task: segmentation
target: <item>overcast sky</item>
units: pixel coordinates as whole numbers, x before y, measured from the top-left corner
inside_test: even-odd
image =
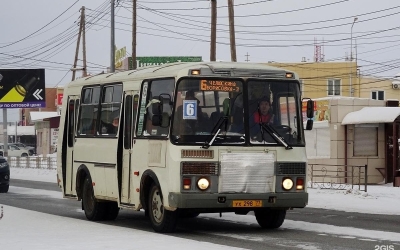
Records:
[[[395,0],[263,0],[235,0],[235,20],[237,52],[237,60],[243,62],[247,59],[251,62],[300,62],[304,56],[307,61],[313,61],[315,39],[320,43],[324,42],[325,61],[343,61],[350,54],[351,30],[354,17],[359,17],[352,28],[354,58],[357,50],[358,62],[364,75],[392,77],[399,72],[400,30],[399,17],[400,3]],[[89,73],[99,73],[110,65],[110,0],[37,0],[33,1],[13,0],[2,4],[0,11],[0,68],[46,68],[46,87],[63,86],[71,80],[70,68],[73,63],[79,25],[79,11],[82,6],[86,6],[86,37],[88,68]],[[138,13],[137,56],[202,56],[204,61],[209,61],[210,13],[210,0],[138,0]],[[116,0],[116,44],[118,48],[126,46],[128,53],[132,51],[131,46],[132,0]],[[227,1],[217,1],[218,7],[217,60],[230,61],[229,35]],[[78,59],[82,59],[81,51]]]

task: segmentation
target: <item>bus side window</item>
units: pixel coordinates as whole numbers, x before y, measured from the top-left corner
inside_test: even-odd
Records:
[[[133,99],[132,95],[128,95],[127,97],[126,95],[124,106],[125,106],[124,115],[124,149],[128,149],[132,148],[132,144],[133,126],[134,121],[133,120],[135,116],[134,112],[135,112],[134,108],[133,107]]]
[[[173,96],[175,80],[172,78],[168,79],[152,80],[149,85],[150,92],[146,101],[146,105],[154,98],[159,98],[160,94],[165,98],[168,94],[173,100]],[[167,127],[155,126],[152,125],[152,108],[151,104],[147,109],[144,127],[143,136],[167,136],[169,129],[169,123]],[[163,106],[163,112],[168,114],[169,116],[173,113],[170,106],[167,101]]]
[[[98,110],[98,104],[100,100],[100,86],[93,86],[82,89],[82,102],[80,107],[79,118],[78,134],[87,136],[90,135],[94,135],[96,131],[97,120]]]
[[[111,135],[115,136],[118,133],[120,112],[122,97],[122,84],[117,85],[108,85],[103,88],[102,97],[101,107],[100,128],[99,134],[106,135]]]

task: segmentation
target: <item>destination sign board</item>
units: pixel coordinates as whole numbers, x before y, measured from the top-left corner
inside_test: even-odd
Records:
[[[237,82],[236,81],[222,80],[201,80],[200,83],[200,90],[207,91],[212,91],[231,92],[238,92],[240,91],[240,87],[239,87]]]
[[[45,69],[0,69],[0,108],[40,108],[46,106],[45,97]]]

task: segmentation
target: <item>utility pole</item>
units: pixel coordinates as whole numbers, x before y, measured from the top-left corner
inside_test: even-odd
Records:
[[[111,39],[110,50],[111,48],[110,55],[110,72],[115,72],[115,13],[114,15],[115,7],[115,0],[111,0]]]
[[[136,40],[137,34],[137,0],[133,0],[133,4],[132,19],[133,19],[132,24],[132,69],[136,69],[137,67],[136,53],[137,39]]]
[[[237,61],[236,56],[236,49],[235,38],[234,19],[234,15],[233,0],[228,0],[228,4],[229,20],[230,41],[231,59],[231,61],[235,62]]]
[[[244,61],[249,62],[250,61],[249,58],[250,54],[249,56],[248,51],[245,56],[246,56],[246,60]]]
[[[83,21],[82,28],[82,34],[83,58],[83,72],[82,76],[85,77],[87,76],[87,69],[86,52],[86,43],[85,28],[86,24],[85,19],[85,8],[83,5],[82,10]]]
[[[217,16],[217,4],[216,0],[211,0],[211,31],[210,50],[210,61],[216,61],[216,34]]]
[[[80,42],[83,27],[84,17],[84,7],[82,7],[81,10],[80,25],[78,35],[77,44],[75,53],[75,57],[74,61],[73,68],[71,69],[73,73],[72,74],[72,81],[76,80],[75,79],[76,73],[77,68],[76,70],[77,65],[78,57]]]
[[[353,58],[353,47],[352,43],[353,37],[352,38],[353,31],[353,27],[355,23],[358,19],[359,18],[355,17],[351,26],[351,34],[350,41],[351,39],[350,50],[350,97],[353,97],[353,93],[352,78],[353,70],[352,72],[353,64],[352,66]]]

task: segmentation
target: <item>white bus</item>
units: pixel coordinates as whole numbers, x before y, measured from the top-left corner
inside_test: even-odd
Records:
[[[144,210],[156,232],[173,232],[179,218],[196,216],[200,213],[212,213],[233,212],[240,215],[253,211],[261,228],[279,228],[283,222],[288,209],[301,208],[307,206],[306,177],[307,162],[303,124],[303,114],[307,120],[307,129],[312,129],[313,103],[310,99],[303,110],[299,79],[295,73],[265,65],[248,63],[201,62],[196,63],[178,63],[153,66],[130,71],[89,76],[69,83],[64,90],[64,98],[59,130],[57,179],[64,197],[82,201],[82,208],[90,221],[116,219],[120,208],[135,210]]]

